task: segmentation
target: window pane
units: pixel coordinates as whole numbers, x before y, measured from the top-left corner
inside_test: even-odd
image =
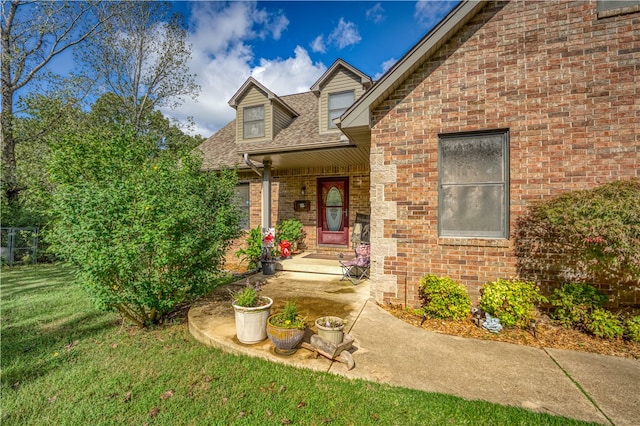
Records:
[[[333,118],[334,119],[341,116],[351,104],[353,104],[355,97],[355,93],[352,91],[346,92],[333,94],[329,94],[329,99],[328,106],[329,110],[328,115],[328,128],[336,128],[336,126],[333,122]]]
[[[446,143],[441,144],[441,183],[447,183],[501,182],[503,178],[503,163],[502,159],[503,135],[483,135],[476,137],[465,137],[458,139],[447,140]]]
[[[502,186],[445,186],[441,189],[443,193],[440,219],[443,236],[467,236],[490,237],[501,237],[503,233],[503,216],[504,192]]]
[[[235,190],[236,194],[236,201],[242,211],[243,215],[242,219],[240,224],[242,229],[249,229],[250,227],[249,219],[250,207],[250,199],[249,184],[241,184],[236,186]]]
[[[354,91],[349,91],[351,92],[347,92],[332,94],[329,95],[329,110],[338,109],[345,109],[349,107],[354,101]]]
[[[243,125],[244,138],[260,137],[264,136],[264,106],[256,106],[254,107],[250,107],[244,108]]]
[[[264,116],[264,109],[262,106],[259,106],[255,107],[245,108],[244,113],[244,121],[246,122],[248,121],[263,120]]]
[[[256,137],[260,137],[264,136],[264,122],[251,122],[244,124],[244,134],[245,138]]]
[[[439,201],[438,208],[439,220],[438,224],[439,235],[451,237],[508,238],[508,176],[506,172],[508,165],[508,130],[483,133],[441,135],[439,141]]]

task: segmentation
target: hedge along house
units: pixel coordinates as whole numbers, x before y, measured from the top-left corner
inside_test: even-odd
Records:
[[[517,218],[522,216],[530,203],[569,190],[586,189],[614,180],[637,178],[640,173],[640,2],[561,1],[461,2],[461,3],[408,52],[339,118],[338,126],[354,145],[370,144],[372,296],[377,302],[419,307],[418,282],[425,273],[445,274],[466,285],[472,296],[477,297],[484,282],[518,276],[512,234]],[[637,287],[624,294],[624,304],[640,305],[640,294]]]
[[[236,118],[200,145],[206,170],[219,170],[224,167],[237,167],[241,184],[238,190],[249,219],[244,228],[275,227],[281,220],[295,218],[303,223],[305,232],[304,249],[319,252],[332,253],[350,250],[352,229],[357,213],[369,214],[369,141],[354,143],[346,138],[332,121],[341,114],[373,84],[371,78],[339,58],[307,92],[280,97],[252,77],[241,86],[228,103],[236,110]],[[243,245],[244,241],[238,241],[237,246]]]

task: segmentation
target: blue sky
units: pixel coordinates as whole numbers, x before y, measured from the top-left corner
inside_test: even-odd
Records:
[[[183,121],[191,115],[196,123],[195,132],[207,138],[232,119],[236,112],[226,104],[248,77],[252,76],[278,95],[306,92],[336,59],[341,58],[375,79],[379,77],[456,5],[458,1],[354,1],[350,2],[332,1],[317,2],[309,1],[226,2],[186,1],[173,3],[175,9],[183,14],[189,30],[189,38],[193,48],[192,60],[190,67],[202,89],[197,101],[186,100],[177,110],[162,110],[165,115]]]

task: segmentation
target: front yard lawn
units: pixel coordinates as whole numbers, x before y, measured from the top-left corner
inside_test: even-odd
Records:
[[[248,357],[231,355],[202,345],[190,337],[184,315],[175,317],[172,323],[146,330],[129,327],[113,314],[96,312],[81,289],[73,284],[73,270],[59,265],[37,265],[2,270],[1,293],[1,367],[2,425],[57,424],[63,425],[162,424],[172,425],[283,424],[319,425],[324,424],[391,424],[406,425],[429,424],[537,424],[584,424],[576,421],[483,402],[471,402],[455,397],[400,388],[300,369]]]

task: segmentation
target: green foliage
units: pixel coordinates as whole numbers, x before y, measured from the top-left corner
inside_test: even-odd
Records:
[[[262,236],[261,227],[259,226],[250,230],[246,242],[246,247],[240,249],[235,252],[235,255],[243,261],[247,261],[249,269],[256,269],[262,253]]]
[[[625,333],[625,337],[630,340],[636,342],[640,342],[640,316],[633,316],[628,318],[624,321]]]
[[[528,214],[519,219],[515,236],[516,251],[520,276],[537,281],[558,282],[581,281],[614,285],[627,285],[640,280],[640,198],[640,180],[635,179],[624,181],[615,181],[590,190],[572,191],[530,206]]]
[[[536,303],[547,302],[546,298],[539,293],[539,289],[536,283],[513,280],[500,279],[485,284],[481,290],[480,308],[486,312],[498,318],[503,326],[508,327],[516,326],[523,328],[529,327],[531,319],[535,319],[536,312],[535,307]]]
[[[135,135],[133,131],[116,128],[90,130],[85,136],[67,137],[53,147],[52,161],[49,170],[56,187],[53,197],[52,213],[56,219],[48,235],[52,248],[59,256],[77,267],[79,280],[87,289],[100,308],[117,311],[139,325],[156,322],[182,302],[209,290],[212,279],[219,270],[230,242],[239,235],[240,212],[234,201],[235,172],[223,171],[218,174],[200,172],[201,160],[193,155],[177,156],[159,149],[153,140]]]
[[[599,337],[610,339],[621,337],[624,331],[620,319],[614,314],[602,308],[598,308],[593,310],[586,321],[585,326],[586,330]]]
[[[558,321],[566,327],[579,328],[584,329],[587,320],[595,309],[602,307],[606,300],[606,296],[602,294],[594,287],[588,284],[576,283],[568,283],[555,290],[553,294],[549,299],[551,304],[555,308],[552,313],[552,318]]]
[[[278,243],[281,241],[286,240],[293,244],[301,239],[303,235],[302,231],[303,227],[302,223],[298,220],[292,218],[283,220],[276,225],[276,242]]]
[[[420,291],[419,295],[422,301],[422,308],[425,314],[435,318],[461,320],[468,318],[471,306],[471,301],[466,288],[455,282],[450,277],[439,277],[433,274],[429,274],[422,277],[420,281]]]
[[[275,315],[271,316],[269,320],[271,324],[277,327],[288,328],[293,328],[303,330],[307,327],[304,320],[305,319],[298,315],[296,303],[292,301],[287,301],[283,309],[283,312]]]
[[[260,295],[261,287],[263,283],[259,281],[252,283],[247,279],[245,286],[236,291],[231,291],[232,301],[233,305],[244,307],[253,307],[264,306],[270,303],[268,299]]]

